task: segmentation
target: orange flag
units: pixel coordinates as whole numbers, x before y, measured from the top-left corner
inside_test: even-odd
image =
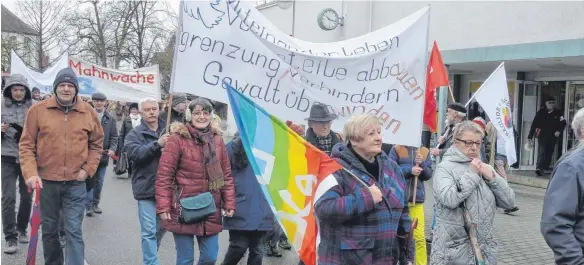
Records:
[[[448,86],[449,84],[448,76],[439,50],[436,41],[434,41],[427,69],[427,78],[425,100],[424,116],[423,121],[429,127],[432,132],[436,132],[437,128],[437,108],[436,95],[436,88],[442,86]]]

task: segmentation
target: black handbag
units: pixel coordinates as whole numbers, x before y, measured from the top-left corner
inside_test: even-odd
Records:
[[[128,163],[127,154],[126,152],[122,152],[117,162],[114,167],[114,171],[116,175],[121,175],[127,172],[128,168]]]
[[[198,222],[203,220],[216,213],[216,209],[215,202],[213,196],[210,192],[206,192],[201,194],[194,196],[184,198],[179,200],[179,215],[178,219],[179,223],[184,224],[190,224]],[[180,199],[180,195],[176,197]]]

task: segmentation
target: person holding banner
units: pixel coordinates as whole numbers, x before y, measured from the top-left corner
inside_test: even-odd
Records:
[[[45,264],[63,264],[64,259],[58,235],[60,217],[64,217],[66,237],[67,237],[66,264],[84,264],[85,250],[82,227],[87,193],[85,179],[96,174],[103,150],[104,133],[96,112],[78,96],[79,90],[77,75],[69,68],[65,68],[59,71],[54,82],[54,89],[55,97],[33,105],[29,110],[20,142],[19,151],[22,172],[29,188],[34,189],[40,188],[42,228],[42,236]]]
[[[184,123],[185,121],[185,112],[188,106],[187,99],[187,95],[184,93],[173,93],[172,98],[172,102],[167,111],[161,111],[160,116],[162,118],[166,121],[168,115],[168,111],[171,111],[170,121],[167,123],[171,124],[175,122],[179,122]]]
[[[431,155],[435,156],[442,157],[453,143],[453,134],[452,134],[454,126],[463,121],[466,117],[467,112],[466,107],[462,104],[454,102],[448,105],[445,122],[447,126],[443,134],[439,137],[438,142],[439,144],[437,148],[432,149]]]
[[[318,248],[318,264],[379,265],[413,264],[414,259],[414,246],[407,242],[411,222],[407,203],[404,177],[398,165],[381,150],[382,141],[380,120],[376,116],[368,114],[351,116],[344,127],[345,142],[334,145],[331,156],[345,168],[326,177],[316,189],[314,210],[319,222],[320,244]]]
[[[175,122],[171,124],[171,135],[162,153],[155,183],[156,189],[156,211],[163,221],[164,228],[173,233],[176,249],[176,265],[193,265],[195,255],[193,247],[195,236],[199,247],[199,265],[214,265],[217,259],[219,247],[219,234],[223,229],[223,217],[229,218],[233,217],[236,207],[235,188],[226,147],[220,134],[211,124],[211,118],[213,111],[212,104],[207,100],[200,97],[191,102],[185,113],[186,124]],[[190,213],[186,211],[192,205],[200,205],[201,213]]]
[[[249,161],[238,133],[235,136],[226,146],[230,162],[234,180],[237,204],[236,206],[237,210],[232,218],[224,218],[223,230],[229,230],[229,246],[224,259],[222,265],[237,265],[249,249],[247,265],[262,265],[264,241],[263,239],[267,231],[273,230],[274,223],[279,225],[274,219],[274,215],[266,198],[261,189],[256,176]]]
[[[415,255],[415,261],[416,265],[423,265],[427,264],[427,253],[425,231],[424,212],[425,190],[424,183],[431,179],[433,172],[431,159],[428,148],[424,147],[419,148],[400,145],[394,145],[388,156],[390,160],[396,161],[400,167],[406,180],[406,196],[410,210],[410,218],[418,218],[418,225],[414,231]]]
[[[489,165],[482,162],[479,156],[480,148],[482,144],[483,132],[479,126],[471,121],[463,121],[454,127],[452,133],[453,145],[449,148],[435,172],[433,181],[436,215],[436,226],[433,231],[432,250],[429,264],[436,265],[465,264],[497,264],[497,245],[492,236],[494,219],[497,207],[506,209],[514,207],[515,201],[515,194],[506,181]]]
[[[13,254],[17,252],[17,243],[28,243],[29,241],[26,231],[28,227],[31,212],[32,200],[31,196],[27,189],[23,176],[19,159],[19,144],[28,109],[33,105],[33,101],[29,87],[28,82],[24,76],[20,74],[15,74],[6,79],[6,87],[3,92],[3,98],[1,104],[1,147],[2,217],[3,232],[5,237],[6,245],[2,251],[7,254]],[[19,203],[18,212],[16,214],[17,184],[17,180],[20,197]]]

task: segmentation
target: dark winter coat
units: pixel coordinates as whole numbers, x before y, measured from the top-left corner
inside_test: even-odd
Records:
[[[31,107],[34,102],[31,97],[31,94],[27,86],[24,99],[22,102],[13,102],[11,94],[11,88],[7,87],[4,91],[3,95],[4,97],[1,101],[1,123],[7,124],[11,125],[7,132],[1,132],[1,155],[3,156],[14,157],[18,162],[19,150],[19,143],[28,109]]]
[[[219,190],[211,191],[215,202],[216,212],[203,221],[191,224],[182,224],[178,222],[179,212],[179,200],[183,198],[195,196],[209,191],[208,184],[208,178],[204,163],[203,147],[196,143],[185,124],[176,122],[171,125],[171,135],[168,139],[161,158],[156,179],[156,202],[157,214],[170,212],[171,220],[163,220],[163,227],[170,232],[181,234],[203,236],[216,234],[222,232],[222,209],[230,210],[236,210],[235,191],[227,150],[222,138],[218,132],[214,132],[214,140],[216,156],[221,165],[224,176],[225,185]],[[175,197],[175,184],[180,192],[180,198]]]
[[[235,186],[236,211],[233,217],[224,219],[223,229],[228,230],[263,231],[269,231],[273,229],[274,221],[274,215],[261,189],[256,176],[251,166],[249,164],[246,168],[232,172]],[[230,160],[234,159],[232,145],[230,141],[226,147]]]
[[[123,119],[122,123],[118,137],[118,140],[120,144],[118,146],[118,150],[116,150],[116,154],[119,156],[123,150],[125,137],[126,137],[129,132],[133,129],[131,118],[132,117],[128,116]]]
[[[546,194],[543,206],[543,211],[541,221],[541,232],[548,245],[554,253],[556,264],[577,265],[584,264],[584,148],[578,147],[569,154],[563,157],[553,172]]]
[[[369,186],[376,184],[383,194],[383,200],[376,204],[368,187],[363,185],[350,174],[343,170],[339,170],[322,181],[316,190],[314,211],[318,219],[321,239],[318,251],[318,264],[325,265],[357,264],[370,265],[388,265],[407,264],[407,260],[413,261],[414,257],[413,241],[408,252],[404,249],[411,222],[409,214],[409,210],[405,195],[405,180],[398,165],[383,153],[379,154],[376,158],[380,168],[379,181],[369,174],[359,159],[345,144],[336,144],[333,148],[331,157]]]
[[[136,200],[155,200],[155,180],[158,168],[160,157],[162,153],[162,147],[158,144],[158,140],[165,130],[165,123],[159,119],[158,130],[154,133],[143,119],[141,124],[129,132],[125,138],[124,147],[128,157],[128,161],[131,161],[130,166],[132,166],[131,174],[133,195]]]
[[[552,140],[557,138],[554,134],[558,132],[562,133],[566,125],[566,121],[563,116],[563,111],[556,109],[550,112],[544,107],[537,112],[534,119],[532,124],[528,135],[528,139],[532,139],[534,136],[541,140]],[[540,129],[539,135],[537,135],[537,129]]]
[[[104,153],[101,158],[100,162],[99,167],[104,167],[108,165],[109,161],[109,156],[105,152],[108,150],[115,152],[117,151],[118,143],[118,137],[116,120],[109,112],[105,111],[103,117],[101,121],[104,133],[104,137],[103,146]]]
[[[417,148],[399,145],[395,145],[391,150],[389,155],[389,159],[397,162],[401,169],[406,181],[407,193],[408,202],[413,202],[414,181],[415,177],[411,172],[414,165]],[[418,183],[416,189],[416,203],[423,203],[425,200],[425,189],[424,182],[430,180],[433,174],[432,163],[428,148],[423,148],[421,152],[424,156],[425,153],[425,158],[420,166],[423,170],[421,174],[418,177]]]

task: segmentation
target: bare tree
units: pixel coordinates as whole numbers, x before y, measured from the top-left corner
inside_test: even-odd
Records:
[[[63,41],[68,31],[68,24],[64,23],[65,13],[69,10],[67,1],[53,1],[31,0],[24,0],[20,1],[16,1],[17,10],[19,11],[20,18],[28,24],[40,34],[37,39],[31,38],[37,48],[34,57],[37,62],[38,60],[39,69],[42,70],[59,58],[64,53],[68,51],[70,47],[69,45],[64,45]],[[43,64],[43,58],[50,52],[56,52],[57,56],[54,57],[53,61],[49,61]]]
[[[121,62],[127,58],[126,52],[128,43],[127,39],[130,33],[131,24],[136,7],[133,1],[107,1],[92,0],[78,2],[78,12],[72,14],[68,20],[75,29],[76,38],[80,40],[76,53],[73,54],[106,67],[119,68]]]
[[[150,65],[157,54],[165,50],[165,44],[168,43],[170,37],[175,37],[171,34],[174,30],[173,20],[177,16],[170,9],[166,3],[161,1],[133,1],[132,3],[136,5],[136,9],[133,15],[131,26],[131,33],[127,52],[129,56],[128,60],[134,67],[138,68]]]

